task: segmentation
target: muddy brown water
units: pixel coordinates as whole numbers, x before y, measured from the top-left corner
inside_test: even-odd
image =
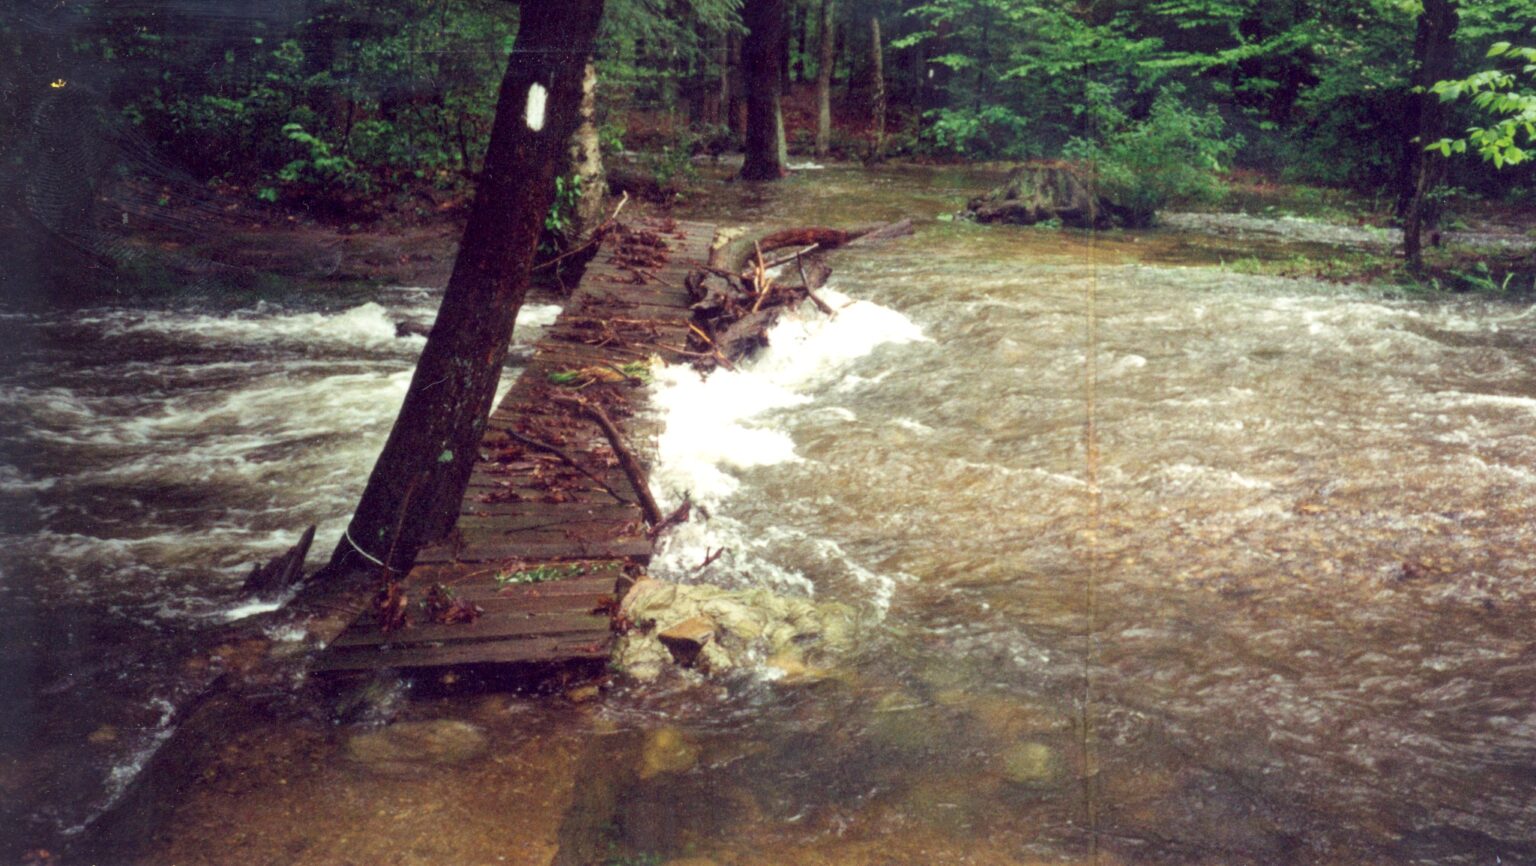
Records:
[[[743,430],[787,438],[794,457],[713,463],[730,481],[710,510],[733,551],[711,568],[710,579],[843,601],[869,614],[857,651],[831,661],[823,676],[789,682],[750,669],[716,681],[676,675],[646,687],[624,681],[594,701],[451,692],[381,680],[337,718],[335,698],[304,689],[240,723],[164,825],[146,828],[138,863],[435,863],[656,862],[883,864],[985,863],[1350,864],[1536,862],[1536,658],[1532,623],[1536,438],[1536,316],[1511,301],[1463,297],[1402,298],[1392,292],[1232,274],[1217,263],[1256,251],[1173,231],[1105,235],[921,221],[915,238],[833,256],[833,291],[877,305],[922,332],[797,371],[776,361],[760,375],[795,394],[743,415]],[[775,185],[712,185],[682,209],[725,225],[851,224],[950,211],[994,177],[944,169],[894,168],[868,173],[831,167]],[[659,567],[681,574],[704,554],[682,544]],[[1287,255],[1281,238],[1258,253]]]

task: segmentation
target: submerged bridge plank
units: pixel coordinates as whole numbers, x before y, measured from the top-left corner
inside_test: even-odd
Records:
[[[389,668],[427,669],[464,665],[528,666],[532,669],[601,664],[607,657],[611,637],[606,605],[615,599],[626,564],[647,562],[653,549],[638,505],[621,501],[554,455],[521,445],[509,431],[559,447],[627,500],[634,497],[596,424],[574,425],[570,414],[551,399],[563,391],[550,383],[551,373],[588,367],[618,367],[685,344],[689,311],[683,283],[687,271],[706,263],[715,228],[706,224],[651,219],[634,221],[607,238],[557,320],[546,330],[525,370],[491,414],[454,534],[444,543],[423,550],[404,587],[412,601],[419,601],[436,584],[485,611],[474,623],[426,624],[418,606],[412,606],[412,625],[388,633],[380,631],[371,609],[360,614],[316,662],[316,671],[356,671]],[[657,425],[647,417],[646,389],[614,385],[622,398],[615,421],[643,463],[653,462]],[[666,245],[657,255],[656,238]]]

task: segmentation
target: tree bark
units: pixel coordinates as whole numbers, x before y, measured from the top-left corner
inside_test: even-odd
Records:
[[[872,37],[871,56],[873,84],[872,115],[872,128],[873,140],[870,160],[877,162],[884,158],[884,146],[886,115],[886,91],[883,67],[883,53],[880,23],[878,17],[871,17],[871,33]]]
[[[455,522],[504,363],[512,327],[527,290],[529,270],[543,223],[553,199],[555,175],[567,164],[569,140],[577,124],[584,73],[604,0],[570,0],[561,4],[531,2],[522,4],[518,32],[501,86],[487,154],[458,255],[434,325],[399,414],[341,543],[333,553],[326,580],[382,562],[395,573],[408,572],[420,547],[447,535]]]
[[[1428,90],[1435,82],[1451,77],[1454,63],[1454,34],[1458,24],[1457,0],[1425,0],[1417,28],[1414,50],[1415,65],[1410,79],[1417,117],[1404,142],[1407,171],[1399,194],[1398,209],[1404,228],[1404,257],[1411,271],[1422,268],[1422,236],[1425,228],[1434,226],[1438,220],[1438,210],[1433,201],[1433,195],[1445,172],[1445,160],[1438,155],[1426,152],[1425,143],[1443,136],[1447,115],[1439,99]]]
[[[753,0],[742,7],[743,20],[749,31],[744,40],[742,52],[747,95],[747,120],[745,134],[745,156],[741,177],[747,180],[777,180],[786,174],[778,143],[780,116],[780,60],[786,35],[784,0]]]
[[[727,120],[732,134],[744,142],[747,125],[747,110],[746,87],[744,78],[742,36],[732,33],[728,38],[727,52],[728,56],[728,79],[729,95],[727,101]]]
[[[818,115],[814,149],[814,156],[825,159],[830,149],[831,114],[830,101],[831,80],[835,56],[835,0],[821,0],[819,22],[819,37],[816,94]]]
[[[730,113],[732,91],[731,84],[731,38],[728,34],[721,37],[718,60],[720,66],[718,88],[718,111],[714,122],[718,123],[729,128],[731,124]]]
[[[594,64],[587,62],[583,76],[578,125],[570,140],[568,175],[580,178],[581,190],[574,215],[575,221],[568,238],[572,246],[585,242],[591,234],[604,220],[607,183],[596,120],[596,100],[597,72]]]

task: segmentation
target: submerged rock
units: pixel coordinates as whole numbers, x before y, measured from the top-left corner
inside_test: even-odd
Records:
[[[649,732],[642,750],[639,776],[643,781],[662,774],[686,772],[696,766],[701,750],[686,739],[677,728],[667,727]]]
[[[1056,750],[1045,744],[1037,742],[1025,742],[1009,747],[998,756],[1002,776],[1009,782],[1030,787],[1047,787],[1053,785],[1061,778],[1063,769],[1062,761]]]
[[[803,660],[805,651],[839,652],[849,647],[856,618],[854,610],[844,605],[776,595],[765,589],[732,590],[706,585],[682,585],[641,577],[625,597],[621,612],[636,626],[619,641],[614,661],[635,679],[650,680],[675,661],[717,674],[763,658],[778,659],[786,673],[805,675],[811,670]]]
[[[488,748],[488,738],[480,727],[467,722],[445,719],[432,721],[396,723],[381,730],[354,735],[346,742],[347,755],[372,770],[389,775],[409,775],[436,765],[460,763],[480,756]]]
[[[864,730],[865,736],[883,751],[909,756],[919,756],[931,753],[951,736],[953,727],[943,708],[933,706],[905,692],[895,691],[884,695],[873,707]]]

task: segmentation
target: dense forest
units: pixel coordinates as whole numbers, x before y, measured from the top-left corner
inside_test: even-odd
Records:
[[[1137,193],[1197,199],[1216,193],[1212,171],[1260,169],[1285,180],[1344,187],[1393,199],[1404,214],[1426,146],[1436,142],[1434,199],[1458,193],[1516,199],[1529,195],[1536,178],[1524,157],[1532,144],[1531,54],[1536,8],[1521,0],[1308,2],[1278,4],[1247,0],[1138,0],[1063,4],[1025,0],[781,0],[748,6],[749,14],[782,19],[773,54],[784,99],[783,137],[789,153],[848,159],[991,160],[1096,160],[1107,179],[1143,183],[1156,173],[1160,188]],[[0,25],[6,108],[0,115],[6,162],[14,174],[66,170],[76,184],[99,184],[130,155],[142,165],[172,165],[221,195],[305,209],[330,220],[429,214],[460,197],[477,172],[490,128],[499,73],[517,26],[516,6],[485,0],[412,0],[378,5],[341,0],[290,0],[237,11],[219,4],[118,2],[29,5]],[[647,168],[663,181],[688,170],[688,156],[739,148],[748,134],[742,51],[752,43],[735,0],[616,0],[608,5],[597,49],[601,138],[606,149],[645,151]],[[1486,158],[1449,158],[1469,149]]]

